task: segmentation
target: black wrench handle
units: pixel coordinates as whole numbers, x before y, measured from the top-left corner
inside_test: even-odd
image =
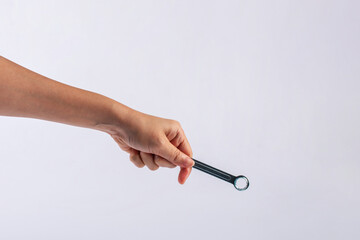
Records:
[[[235,176],[225,172],[206,164],[195,159],[193,159],[195,163],[193,167],[204,172],[223,180],[233,184],[235,188],[239,191],[243,191],[247,189],[249,186],[249,181],[246,176],[243,175]]]
[[[193,167],[194,168],[202,171],[218,178],[231,183],[234,184],[236,177],[230,174],[213,167],[197,160],[195,159],[193,159],[195,163]]]

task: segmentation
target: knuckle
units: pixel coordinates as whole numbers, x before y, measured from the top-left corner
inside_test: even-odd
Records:
[[[164,137],[158,137],[157,140],[157,142],[159,146],[164,146],[167,142],[169,140]]]
[[[176,120],[171,119],[169,121],[171,129],[172,128],[176,128],[174,129],[181,128],[180,122]]]
[[[181,128],[181,125],[179,121],[175,120],[173,120],[174,127],[175,125],[176,127]]]
[[[159,166],[148,166],[149,170],[153,171],[157,171],[155,170],[159,169]]]
[[[139,168],[143,167],[141,163],[140,162],[135,160],[136,161],[132,160],[131,161],[135,166]]]
[[[135,155],[130,155],[129,157],[130,161],[135,162],[136,162],[136,160]]]
[[[155,139],[152,147],[155,147],[153,148],[158,149],[162,147],[166,144],[166,139],[162,137],[158,137],[160,136],[153,138]]]
[[[145,165],[141,163],[136,164],[135,162],[135,166],[139,168],[143,168]]]
[[[144,163],[139,159],[137,155],[130,155],[129,158],[132,163],[137,167],[140,168],[144,167]]]

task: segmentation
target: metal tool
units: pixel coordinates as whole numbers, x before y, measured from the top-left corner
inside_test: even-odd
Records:
[[[195,159],[193,159],[195,163],[196,164],[192,167],[194,168],[202,171],[216,177],[228,182],[232,183],[237,190],[241,191],[246,190],[249,186],[249,182],[248,178],[242,175],[236,176],[234,176],[230,174],[215,168],[206,164]]]

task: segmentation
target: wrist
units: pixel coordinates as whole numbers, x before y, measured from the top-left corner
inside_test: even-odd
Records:
[[[136,111],[114,100],[112,100],[110,104],[109,102],[108,109],[108,114],[96,124],[95,129],[105,132],[111,135],[122,133],[122,135],[125,134],[125,131],[131,121],[130,120],[135,113]]]

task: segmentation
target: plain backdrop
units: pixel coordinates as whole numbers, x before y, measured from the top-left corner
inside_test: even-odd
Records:
[[[360,2],[355,0],[258,1],[254,0],[222,1],[30,1],[0,0],[0,55],[57,81],[103,94],[143,112],[180,121],[192,146],[195,158],[236,175],[243,174],[249,178],[251,186],[247,191],[239,192],[231,185],[194,169],[186,185],[177,184],[178,169],[161,169],[154,172],[136,168],[110,137],[101,132],[38,120],[0,117],[0,239],[53,239],[173,239],[359,239],[360,191]]]

